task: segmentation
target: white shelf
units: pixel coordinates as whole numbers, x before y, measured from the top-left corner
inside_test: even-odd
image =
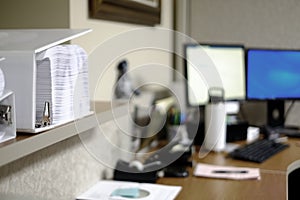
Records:
[[[91,29],[0,29],[0,48],[3,52],[7,51],[32,52],[37,53],[59,44],[69,41],[73,39],[81,36],[92,31]]]
[[[121,105],[117,106],[112,109],[110,102],[95,102],[95,113],[81,119],[69,123],[53,129],[48,131],[43,132],[38,134],[26,135],[18,134],[17,138],[0,144],[0,166],[1,166],[40,150],[44,148],[59,142],[83,132],[87,131],[96,127],[100,123],[104,123],[108,121],[113,120],[115,113],[118,113],[118,117],[127,114],[127,110],[125,106]]]
[[[21,130],[25,132],[35,132],[40,131],[35,128],[36,118],[36,100],[37,66],[36,59],[38,54],[49,48],[66,42],[83,35],[92,31],[91,29],[0,29],[0,57],[6,58],[1,63],[1,68],[5,76],[5,84],[6,88],[13,91],[15,95],[16,126],[17,130]]]

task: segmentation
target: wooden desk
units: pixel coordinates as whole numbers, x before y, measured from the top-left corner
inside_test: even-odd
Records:
[[[190,169],[190,176],[186,178],[160,178],[157,183],[182,186],[182,189],[176,200],[186,200],[203,199],[216,200],[223,199],[221,200],[244,199],[254,199],[258,200],[263,199],[270,199],[274,200],[277,199],[282,200],[286,199],[286,170],[288,165],[294,161],[300,159],[300,139],[289,139],[290,147],[283,151],[277,154],[260,164],[236,160],[226,157],[225,154],[212,152],[200,160],[196,154],[194,158],[197,162],[229,166],[253,167],[261,169],[261,180],[229,180],[195,177],[191,174],[193,169]]]

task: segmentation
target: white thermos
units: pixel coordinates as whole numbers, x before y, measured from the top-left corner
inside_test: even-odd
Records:
[[[224,90],[221,88],[210,88],[209,91],[209,103],[206,105],[205,110],[205,133],[204,146],[206,150],[219,152],[224,150],[226,145],[226,114],[224,100]]]

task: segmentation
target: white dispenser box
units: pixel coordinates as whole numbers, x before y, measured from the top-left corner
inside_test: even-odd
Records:
[[[16,137],[16,128],[15,107],[15,99],[14,94],[13,92],[9,90],[5,90],[5,78],[1,69],[0,70],[0,142],[3,142],[12,139]],[[0,57],[0,68],[2,68],[2,64],[5,59],[4,57]]]
[[[4,73],[6,87],[13,91],[15,97],[16,127],[18,131],[34,133],[46,130],[42,128],[37,129],[35,126],[36,122],[36,58],[37,54],[49,48],[66,42],[70,40],[83,35],[91,31],[90,29],[15,29],[2,29],[0,32],[0,55],[6,58],[4,59],[2,69]]]
[[[3,142],[12,139],[16,137],[16,126],[15,107],[15,99],[14,94],[13,92],[9,90],[5,90],[1,96],[0,97],[0,142]]]

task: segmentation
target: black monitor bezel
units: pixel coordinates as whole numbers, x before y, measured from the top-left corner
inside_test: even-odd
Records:
[[[202,42],[204,43],[199,42],[197,43],[185,43],[183,46],[183,53],[184,57],[183,59],[184,64],[183,66],[184,68],[183,72],[184,70],[185,85],[185,89],[186,103],[188,107],[203,107],[206,105],[204,104],[194,105],[189,102],[189,96],[188,98],[189,93],[188,78],[187,69],[188,63],[186,57],[187,59],[187,49],[188,47],[199,46],[208,46],[217,47],[236,48],[242,48],[244,52],[244,56],[246,56],[246,51],[245,45],[241,44],[233,43],[212,43]],[[245,94],[244,98],[238,99],[228,99],[224,101],[245,101],[246,99],[246,78],[245,80]],[[246,71],[246,61],[244,58],[244,64],[245,70],[243,71]]]

